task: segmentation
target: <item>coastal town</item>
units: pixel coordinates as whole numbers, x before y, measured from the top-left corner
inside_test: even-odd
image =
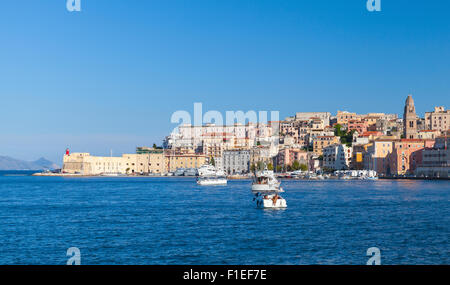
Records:
[[[436,107],[425,114],[424,118],[419,117],[416,113],[413,97],[408,95],[404,104],[402,119],[396,114],[375,113],[361,114],[338,110],[335,115],[328,112],[300,112],[283,120],[264,123],[253,123],[226,125],[205,124],[200,126],[185,124],[178,127],[176,131],[167,136],[161,146],[145,147],[140,145],[133,154],[124,154],[118,157],[106,157],[94,156],[88,153],[66,151],[60,175],[109,176],[121,175],[134,176],[168,176],[179,175],[194,176],[196,170],[205,164],[209,164],[224,172],[230,177],[246,176],[254,171],[265,167],[278,173],[335,173],[341,171],[370,171],[380,178],[409,178],[448,179],[450,172],[450,154],[448,148],[450,141],[450,111],[442,107]]]

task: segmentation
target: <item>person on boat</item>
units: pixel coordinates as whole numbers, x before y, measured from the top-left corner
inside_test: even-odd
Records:
[[[278,194],[275,194],[273,198],[272,197],[273,205],[276,205],[276,203],[279,197]]]

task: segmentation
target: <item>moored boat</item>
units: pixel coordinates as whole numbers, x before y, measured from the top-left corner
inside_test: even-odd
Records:
[[[197,179],[197,183],[198,185],[207,186],[216,186],[227,185],[227,181],[226,177],[220,176],[203,176],[205,177],[200,177]]]

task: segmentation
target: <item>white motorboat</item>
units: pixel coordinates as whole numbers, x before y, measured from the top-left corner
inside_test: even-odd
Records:
[[[186,170],[185,168],[184,175],[185,176],[197,176],[198,172],[197,173],[197,169],[193,168],[187,168]]]
[[[217,171],[216,172],[216,168],[212,165],[208,164],[206,164],[198,168],[198,175],[201,176],[215,176]]]
[[[105,172],[101,174],[101,176],[112,177],[124,176],[123,174],[116,172]]]
[[[255,196],[254,201],[255,199],[258,208],[259,208],[270,209],[268,208],[278,209],[287,208],[287,205],[286,200],[279,195],[277,194],[266,194],[257,193]]]
[[[176,176],[183,176],[185,171],[185,169],[183,168],[179,168],[173,173],[175,177]]]
[[[220,176],[204,176],[198,178],[197,183],[198,185],[207,186],[222,186],[227,185],[227,181],[226,177]]]
[[[284,192],[284,190],[280,187],[280,183],[276,178],[273,171],[267,170],[268,169],[265,170],[256,172],[254,178],[252,185],[252,192],[257,193],[257,192],[264,193],[275,193]]]

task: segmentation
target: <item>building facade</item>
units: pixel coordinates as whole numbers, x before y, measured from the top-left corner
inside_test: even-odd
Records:
[[[422,163],[422,155],[421,151],[425,148],[430,148],[434,147],[435,140],[404,139],[400,139],[402,140],[395,141],[392,148],[392,152],[389,157],[389,161],[390,163],[389,168],[390,174],[395,175],[402,175],[411,174],[415,172],[416,167]]]
[[[331,145],[340,143],[340,137],[334,136],[317,136],[317,137],[313,139],[313,150],[314,154],[321,155],[323,154],[323,149],[328,146]]]
[[[71,174],[90,175],[124,174],[162,174],[166,172],[164,161],[164,155],[162,151],[161,152],[134,154],[124,154],[120,157],[109,157],[93,156],[88,153],[79,153],[65,154],[63,158],[63,165],[62,172]]]
[[[404,130],[404,138],[409,139],[417,139],[417,117],[415,109],[414,101],[411,95],[408,95],[405,104],[403,116]]]
[[[442,107],[435,107],[434,111],[432,112],[426,112],[425,115],[425,123],[426,129],[431,130],[436,130],[442,133],[442,132],[446,131],[450,129],[450,110],[445,110],[445,108],[441,106]]]
[[[352,148],[345,145],[339,144],[334,144],[336,145],[331,145],[324,148],[323,153],[323,167],[328,169],[339,170],[344,170],[349,169],[351,164],[352,158]]]
[[[364,170],[373,170],[380,174],[384,174],[385,175],[390,174],[390,156],[393,150],[394,141],[386,140],[375,140],[368,145],[364,154]]]
[[[244,174],[249,173],[250,169],[250,150],[227,150],[223,152],[223,169],[226,173],[230,175],[237,174]]]
[[[302,164],[308,165],[308,153],[305,151],[300,149],[292,148],[285,148],[280,150],[277,156],[277,165],[282,166],[285,170],[289,166],[291,166],[294,161],[298,161],[301,165]]]
[[[208,158],[206,155],[194,153],[195,152],[187,153],[179,153],[172,151],[166,151],[164,155],[165,161],[165,168],[169,172],[174,172],[178,169],[183,168],[198,168],[207,163],[208,162]]]
[[[422,161],[418,166],[415,171],[416,175],[420,177],[445,178],[450,178],[450,150],[448,147],[450,144],[450,137],[438,137],[435,142],[434,148],[426,148],[422,150]]]

